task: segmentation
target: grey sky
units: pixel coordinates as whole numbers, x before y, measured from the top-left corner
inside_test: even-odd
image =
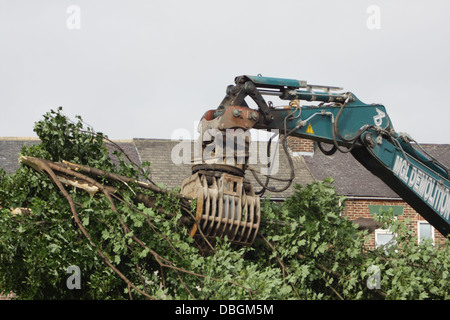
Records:
[[[450,88],[450,1],[431,0],[427,1],[302,0],[252,1],[248,0],[206,1],[193,0],[131,1],[93,0],[0,0],[0,118],[0,136],[35,136],[32,125],[48,111],[62,105],[67,116],[81,115],[86,122],[113,139],[148,138],[169,138],[176,129],[183,128],[194,134],[194,123],[209,109],[216,108],[225,94],[225,89],[237,75],[247,74],[299,79],[315,84],[341,86],[355,94],[366,103],[381,103],[385,105],[397,131],[408,133],[421,143],[450,143],[450,105],[448,92]],[[372,4],[380,9],[380,29],[370,30],[366,23],[371,16],[366,10]],[[66,24],[72,15],[66,11],[71,4],[80,8],[80,29],[70,30]]]

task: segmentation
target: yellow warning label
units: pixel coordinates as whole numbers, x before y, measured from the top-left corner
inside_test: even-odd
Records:
[[[311,123],[309,123],[307,129],[306,128],[306,133],[310,134],[314,134],[314,132],[312,128]]]

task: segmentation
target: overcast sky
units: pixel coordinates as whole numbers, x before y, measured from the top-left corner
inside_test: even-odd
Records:
[[[121,0],[0,0],[0,137],[34,137],[33,126],[47,112],[60,106],[70,118],[80,114],[86,122],[113,139],[150,138],[169,138],[176,129],[185,129],[194,134],[195,124],[207,109],[216,108],[225,95],[226,86],[233,83],[234,76],[245,74],[300,79],[311,83],[344,87],[366,103],[381,103],[385,105],[396,130],[408,133],[421,143],[450,143],[450,0],[411,1],[320,0],[274,1],[229,0],[225,1],[200,0]]]

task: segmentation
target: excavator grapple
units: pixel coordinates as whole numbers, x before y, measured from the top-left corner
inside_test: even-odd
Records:
[[[234,244],[251,246],[258,232],[260,221],[260,198],[255,193],[251,184],[242,177],[229,174],[218,171],[198,171],[189,178],[185,180],[182,185],[182,193],[194,199],[197,199],[196,208],[196,223],[193,227],[190,235],[196,239],[198,243],[202,243],[203,236],[211,242],[215,241],[216,237],[227,237],[230,242]]]
[[[200,127],[201,136],[198,142],[201,147],[200,152],[194,155],[192,170],[192,176],[184,180],[181,187],[181,194],[196,200],[196,209],[195,218],[196,222],[191,230],[190,234],[202,248],[206,248],[205,239],[213,244],[217,236],[221,238],[226,237],[232,244],[248,246],[252,245],[258,232],[260,224],[260,197],[256,195],[252,185],[245,177],[245,170],[248,164],[249,141],[250,137],[242,131],[237,136],[235,130],[223,131],[211,126],[214,122],[203,118]]]

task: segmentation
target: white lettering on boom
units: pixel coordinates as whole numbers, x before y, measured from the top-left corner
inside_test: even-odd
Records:
[[[443,184],[415,166],[406,159],[403,159],[401,156],[397,155],[392,172],[403,181],[421,198],[426,202],[445,219],[449,221],[450,211],[450,189]]]

